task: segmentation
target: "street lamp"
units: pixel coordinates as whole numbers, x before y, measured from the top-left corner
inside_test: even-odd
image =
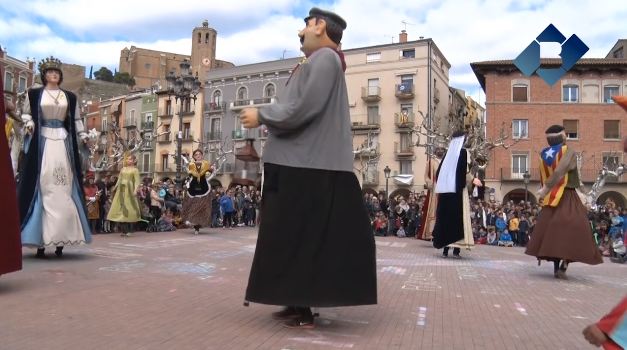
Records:
[[[201,83],[198,79],[198,77],[193,76],[190,71],[190,62],[186,59],[180,63],[180,76],[176,76],[174,71],[170,71],[166,77],[168,97],[171,100],[174,96],[175,102],[180,103],[179,108],[179,129],[176,141],[177,141],[176,158],[176,181],[178,190],[182,190],[182,181],[181,177],[182,165],[182,148],[183,126],[183,106],[192,100],[193,100],[195,104],[197,94],[200,92]]]
[[[386,181],[386,190],[385,192],[386,194],[385,199],[387,203],[388,197],[388,181],[390,176],[391,170],[387,165],[386,166],[384,169],[384,173]]]
[[[523,173],[523,180],[525,187],[525,206],[528,200],[528,187],[530,180],[531,175],[530,175],[528,171],[525,171],[524,175]]]

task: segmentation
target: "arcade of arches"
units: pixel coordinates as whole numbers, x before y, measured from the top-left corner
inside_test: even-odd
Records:
[[[599,196],[597,200],[597,204],[602,205],[608,200],[613,201],[618,207],[625,208],[627,205],[627,200],[624,195],[618,192],[614,191],[606,191]],[[503,199],[503,203],[507,201],[512,200],[516,203],[524,201],[525,197],[525,189],[514,189],[506,194]],[[532,193],[528,191],[528,200],[534,205],[537,201],[536,196]]]
[[[511,200],[515,203],[519,203],[521,201],[525,201],[525,189],[514,189],[506,194],[504,197],[502,202],[504,203]],[[535,204],[537,201],[536,196],[532,193],[529,191],[527,191],[527,201],[532,202],[530,203]]]

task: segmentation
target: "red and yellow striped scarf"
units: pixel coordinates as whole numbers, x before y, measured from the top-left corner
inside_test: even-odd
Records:
[[[546,181],[554,172],[567,150],[567,145],[562,145],[556,153],[553,161],[547,161],[546,157],[541,156],[540,165],[541,183],[543,187]],[[568,174],[566,173],[550,190],[545,196],[542,201],[542,206],[547,206],[556,207],[559,203],[561,199],[568,181]],[[544,154],[550,147],[543,151]]]

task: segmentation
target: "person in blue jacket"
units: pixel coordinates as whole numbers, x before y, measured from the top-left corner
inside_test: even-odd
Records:
[[[232,195],[234,194],[231,188],[220,198],[220,204],[222,211],[224,214],[223,224],[224,228],[229,228],[233,227],[233,217],[235,210]]]

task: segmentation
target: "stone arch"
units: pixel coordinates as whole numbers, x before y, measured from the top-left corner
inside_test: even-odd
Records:
[[[378,197],[378,192],[374,189],[370,187],[365,187],[363,188],[362,189],[362,195],[365,194],[371,194],[375,196],[376,197]]]
[[[618,192],[614,191],[606,191],[599,195],[596,202],[599,205],[604,205],[607,200],[609,199],[613,201],[615,203],[617,207],[625,208],[627,205],[627,201],[624,195]]]
[[[236,100],[244,100],[248,99],[248,90],[246,86],[240,86],[236,91]]]
[[[411,192],[409,189],[403,188],[399,188],[390,193],[390,198],[394,198],[399,195],[404,197],[406,200],[408,199]]]
[[[265,85],[263,89],[263,97],[266,98],[272,98],[276,96],[276,86],[274,83],[270,82]]]
[[[215,189],[221,187],[223,188],[222,182],[214,178],[209,181],[212,189]]]
[[[513,199],[514,203],[518,203],[522,200],[523,202],[525,198],[525,189],[523,188],[518,188],[508,192],[503,198],[503,203],[504,203],[508,201]],[[528,190],[527,191],[527,200],[533,204],[537,203],[537,200],[534,194]]]
[[[219,89],[217,89],[212,92],[211,103],[212,103],[217,107],[222,104],[223,99],[223,95],[221,90]]]

